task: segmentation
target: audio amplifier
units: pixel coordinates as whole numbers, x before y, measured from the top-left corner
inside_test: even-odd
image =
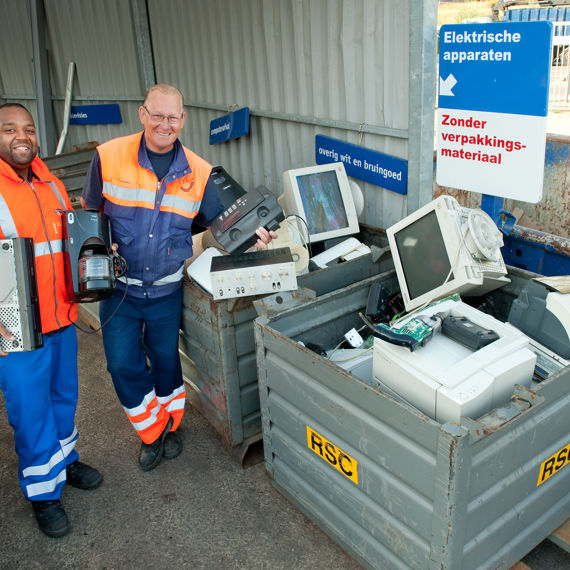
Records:
[[[295,264],[289,248],[277,248],[245,253],[238,255],[233,255],[213,257],[211,261],[211,270],[212,293],[215,300],[256,295],[262,295],[284,291],[296,290],[297,286]]]

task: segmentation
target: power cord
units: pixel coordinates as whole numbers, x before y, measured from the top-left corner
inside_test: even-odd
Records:
[[[312,248],[310,238],[310,234],[309,230],[308,225],[305,219],[300,216],[296,214],[291,214],[286,217],[286,221],[290,218],[298,218],[304,225],[306,229],[307,233],[307,239],[304,238],[298,228],[294,228],[302,238],[305,243],[305,247],[307,247],[309,253],[309,257],[312,257]],[[294,226],[290,224],[290,228]]]

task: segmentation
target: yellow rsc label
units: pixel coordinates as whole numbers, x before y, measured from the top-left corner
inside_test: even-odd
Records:
[[[307,444],[309,449],[313,451],[328,463],[356,484],[358,485],[358,473],[357,469],[358,465],[357,461],[351,457],[325,438],[307,426]]]
[[[555,474],[568,464],[570,461],[570,444],[568,444],[546,460],[541,465],[537,485],[538,486]]]

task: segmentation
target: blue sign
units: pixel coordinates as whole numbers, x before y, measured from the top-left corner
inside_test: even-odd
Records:
[[[512,22],[504,23],[443,25],[440,30],[439,43],[439,97],[438,104],[440,108],[539,116],[546,116],[548,111],[548,92],[550,69],[550,55],[552,31],[552,23],[548,21]]]
[[[402,159],[373,150],[322,135],[315,135],[315,160],[317,164],[323,164],[343,161],[347,175],[401,194],[407,194],[408,162]]]
[[[70,116],[70,124],[117,124],[122,122],[121,112],[118,104],[101,104],[97,105],[72,106]]]
[[[249,129],[249,107],[243,107],[243,108],[213,120],[210,123],[210,131],[209,144],[215,144],[236,138],[248,133]]]

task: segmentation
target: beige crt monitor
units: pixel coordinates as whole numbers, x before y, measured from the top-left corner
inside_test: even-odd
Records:
[[[359,224],[351,187],[342,162],[337,162],[288,170],[283,173],[283,192],[277,200],[283,209],[286,216],[297,216],[299,231],[308,236],[311,242],[318,242],[331,239],[351,236],[359,232]],[[305,223],[301,222],[298,218],[302,218]]]
[[[454,293],[469,296],[483,295],[510,282],[500,249],[503,244],[502,234],[487,214],[481,210],[461,207],[452,196],[440,196],[386,230],[388,239],[405,308],[407,312]]]

